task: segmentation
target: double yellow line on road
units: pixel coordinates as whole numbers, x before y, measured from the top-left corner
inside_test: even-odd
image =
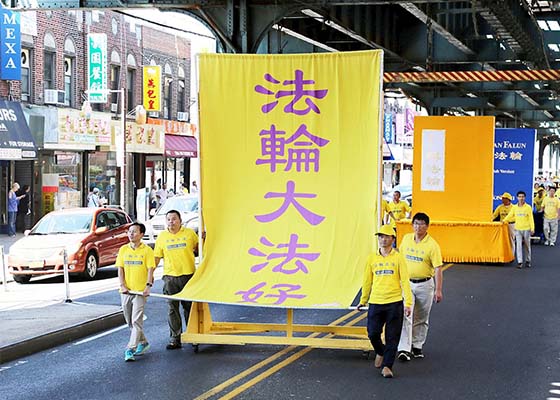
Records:
[[[216,386],[208,391],[197,397],[193,400],[206,400],[216,395],[242,379],[250,375],[271,363],[297,349],[299,346],[289,346],[260,362],[236,375],[221,384]],[[300,358],[314,349],[313,347],[306,347],[293,354],[279,363],[267,369],[251,379],[220,398],[220,400],[231,399],[283,368]],[[368,316],[366,312],[351,311],[328,325],[335,326],[359,313],[360,315],[343,326],[353,326]],[[308,337],[317,337],[321,333],[313,333]],[[325,337],[331,337],[335,335],[330,334]]]
[[[284,349],[270,356],[264,360],[243,371],[195,398],[194,400],[206,400],[217,395],[239,381],[247,377],[279,359],[284,356],[296,350],[299,346],[289,346]],[[298,351],[282,361],[272,366],[234,389],[221,397],[220,400],[227,400],[231,399],[260,382],[285,367],[312,351],[314,347],[307,347]],[[358,314],[358,316],[343,326],[352,326],[356,324],[367,317],[367,312],[351,311],[329,324],[331,326],[337,326],[342,322]],[[443,271],[447,270],[455,264],[450,263],[443,266]],[[309,337],[317,337],[321,333],[312,333]],[[325,337],[331,337],[335,335],[330,334]]]

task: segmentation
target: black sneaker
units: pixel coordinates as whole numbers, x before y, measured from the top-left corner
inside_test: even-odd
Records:
[[[167,350],[180,349],[182,346],[181,342],[172,341],[168,343],[166,347]]]
[[[424,353],[423,355],[422,349],[414,348],[413,346],[412,350],[412,354],[414,358],[424,358]]]
[[[405,362],[407,361],[411,361],[412,358],[410,353],[406,351],[399,351],[398,354],[397,358],[401,361]]]
[[[517,267],[517,269],[522,269],[523,268],[523,264],[521,263],[519,263]]]
[[[531,268],[531,264],[528,262],[525,264],[526,268]]]

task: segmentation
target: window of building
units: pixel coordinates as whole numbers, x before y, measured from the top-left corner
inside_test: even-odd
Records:
[[[54,89],[56,84],[55,76],[56,68],[56,53],[49,51],[45,51],[43,60],[44,64],[43,76],[44,86],[45,89]]]
[[[64,104],[73,107],[74,103],[73,98],[74,100],[74,73],[73,75],[74,67],[74,59],[70,57],[64,57],[64,89],[65,93],[64,98]]]
[[[119,92],[117,92],[120,88],[120,65],[111,65],[110,70],[110,89],[114,91],[111,94],[111,104],[117,105],[117,110],[119,109],[118,104]]]
[[[177,104],[177,110],[178,112],[182,112],[186,111],[185,108],[185,82],[181,80],[178,83],[178,90],[177,97],[178,95]]]
[[[164,94],[164,118],[167,119],[171,119],[172,95],[172,79],[166,77],[165,79]]]
[[[31,60],[31,51],[28,49],[22,49],[21,54],[21,97],[22,101],[27,102],[31,100],[31,84],[32,78],[31,73],[32,69]]]
[[[127,105],[128,111],[130,111],[134,109],[136,105],[134,95],[135,81],[135,77],[136,71],[133,69],[128,69],[127,72]]]

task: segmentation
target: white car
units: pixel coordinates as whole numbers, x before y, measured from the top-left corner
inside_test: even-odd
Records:
[[[167,198],[166,202],[158,208],[155,214],[150,220],[146,222],[146,232],[143,238],[146,242],[150,244],[154,242],[159,234],[167,228],[166,219],[167,212],[171,210],[176,210],[180,212],[183,225],[196,231],[198,230],[198,196],[192,195],[182,196],[180,195]],[[192,223],[196,220],[196,224]]]

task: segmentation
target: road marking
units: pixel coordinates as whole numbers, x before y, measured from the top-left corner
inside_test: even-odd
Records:
[[[294,346],[292,345],[270,356],[264,360],[245,370],[197,397],[193,400],[205,400],[217,394],[238,381],[276,360],[286,354],[298,348],[298,346]],[[355,310],[348,313],[329,324],[334,326],[358,313],[359,311]],[[319,336],[319,333],[315,333],[308,335],[309,338],[313,338]]]
[[[97,339],[108,335],[128,327],[126,326],[128,325],[124,325],[120,326],[104,332],[100,334],[92,336],[77,342],[73,343],[73,345],[80,345]]]
[[[301,350],[279,363],[258,375],[220,398],[220,400],[227,400],[231,399],[265,379],[286,366],[287,366],[308,353],[314,349],[313,347],[308,347]],[[367,317],[367,313],[363,313],[357,317],[343,326],[352,326]],[[329,334],[324,337],[329,338],[335,336],[334,334]]]
[[[445,264],[442,269],[442,271],[445,271],[454,265],[453,263],[448,263],[450,264]]]

